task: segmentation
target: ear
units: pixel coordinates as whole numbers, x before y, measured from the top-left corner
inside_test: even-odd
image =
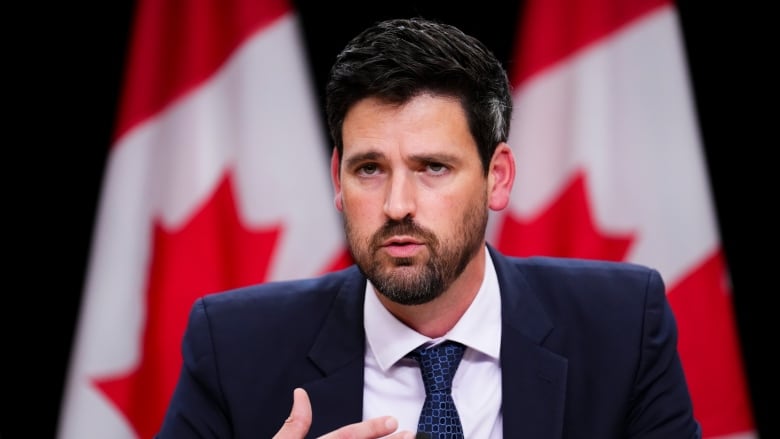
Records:
[[[340,175],[339,156],[338,151],[334,146],[331,159],[331,178],[334,190],[334,202],[336,207],[339,211],[343,210],[342,194],[341,190]]]
[[[488,205],[491,210],[498,211],[503,209],[508,206],[516,172],[514,156],[511,149],[507,143],[503,142],[498,145],[491,160],[488,176]]]

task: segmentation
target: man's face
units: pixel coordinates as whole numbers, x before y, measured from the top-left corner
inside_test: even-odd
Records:
[[[401,106],[387,104],[372,98],[362,100],[349,110],[343,124],[343,157],[340,171],[335,156],[332,169],[337,195],[337,204],[343,213],[346,237],[354,260],[380,293],[397,303],[408,305],[426,303],[442,294],[462,272],[483,246],[488,214],[487,198],[488,182],[484,175],[475,142],[469,131],[465,114],[458,100],[441,96],[421,95]]]

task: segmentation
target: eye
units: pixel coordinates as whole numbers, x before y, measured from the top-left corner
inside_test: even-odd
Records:
[[[443,174],[447,172],[449,168],[445,165],[440,163],[428,163],[426,166],[427,170],[432,174],[437,175]]]
[[[361,165],[356,168],[356,172],[360,175],[372,175],[376,174],[379,170],[379,167],[374,163],[366,163]]]

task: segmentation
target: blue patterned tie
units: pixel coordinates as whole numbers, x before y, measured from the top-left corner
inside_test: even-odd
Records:
[[[452,381],[466,347],[458,342],[446,341],[427,349],[423,346],[419,347],[407,355],[419,362],[426,393],[426,396],[418,423],[418,437],[426,437],[432,439],[464,439],[461,422],[451,394]]]

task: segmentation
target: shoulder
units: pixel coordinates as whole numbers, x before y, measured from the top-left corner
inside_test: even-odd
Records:
[[[600,287],[609,291],[617,288],[629,286],[637,287],[646,286],[654,288],[664,287],[660,273],[654,268],[635,263],[588,259],[552,257],[545,256],[523,257],[498,256],[502,262],[496,265],[500,276],[519,278],[537,288],[545,287],[579,290],[591,286]]]
[[[496,266],[506,319],[523,332],[540,335],[551,350],[569,356],[580,349],[584,340],[599,340],[600,352],[609,357],[620,351],[629,358],[626,364],[635,364],[642,344],[636,342],[655,330],[669,340],[674,340],[675,334],[674,320],[666,295],[665,286],[658,271],[650,267],[633,263],[571,258],[541,257],[521,258],[498,256]],[[595,347],[591,346],[591,352],[596,355]]]
[[[626,312],[636,317],[645,311],[648,306],[655,307],[664,306],[666,290],[663,280],[659,272],[654,268],[635,263],[585,259],[538,256],[532,257],[512,257],[497,255],[494,259],[503,298],[510,302],[530,300],[541,305],[548,313],[569,316],[571,312],[599,315],[608,310]]]
[[[225,291],[207,294],[196,300],[191,314],[200,314],[212,321],[227,320],[234,323],[240,322],[245,319],[270,324],[281,318],[288,319],[303,318],[327,310],[340,294],[353,295],[361,294],[365,287],[365,279],[354,266],[343,270],[309,278],[274,281],[246,286]]]

